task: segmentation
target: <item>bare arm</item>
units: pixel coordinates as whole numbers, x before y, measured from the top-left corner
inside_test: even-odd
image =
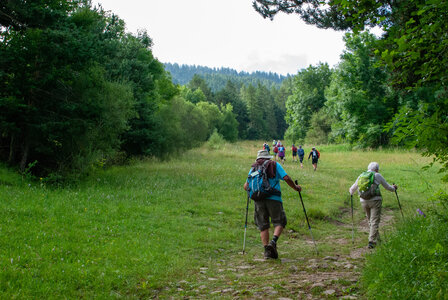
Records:
[[[288,175],[287,175],[284,177],[283,178],[290,187],[295,190],[300,192],[301,190],[301,189],[300,185],[296,185]]]
[[[244,185],[244,190],[248,191],[247,190],[249,185],[247,181],[246,181]]]

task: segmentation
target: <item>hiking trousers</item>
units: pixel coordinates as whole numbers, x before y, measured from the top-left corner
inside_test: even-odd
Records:
[[[379,228],[381,212],[382,203],[382,199],[378,199],[380,200],[365,200],[361,203],[364,210],[365,211],[369,226],[369,242],[374,243],[376,244],[379,240]]]

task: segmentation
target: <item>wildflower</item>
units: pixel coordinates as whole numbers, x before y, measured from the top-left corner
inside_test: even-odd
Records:
[[[417,212],[418,214],[424,216],[422,217],[426,217],[426,215],[418,208],[417,207]]]

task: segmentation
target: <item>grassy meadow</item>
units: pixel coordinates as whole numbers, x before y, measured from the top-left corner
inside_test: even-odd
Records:
[[[246,247],[247,255],[241,255],[247,194],[242,188],[249,168],[262,144],[262,141],[227,144],[218,150],[211,150],[205,146],[187,152],[168,161],[149,160],[139,161],[127,166],[118,166],[98,171],[74,187],[56,188],[45,185],[44,181],[25,181],[18,175],[0,166],[0,298],[110,298],[185,297],[200,298],[231,285],[232,293],[228,297],[258,297],[257,289],[278,279],[272,287],[278,297],[296,292],[282,287],[282,280],[294,272],[305,271],[308,260],[348,253],[355,247],[366,247],[368,233],[356,230],[355,245],[351,244],[352,226],[338,226],[342,224],[350,224],[348,188],[372,160],[380,163],[380,171],[389,183],[396,183],[399,187],[398,193],[405,217],[412,217],[418,207],[424,211],[429,203],[425,200],[441,188],[446,190],[435,167],[421,170],[431,161],[418,153],[401,150],[352,151],[346,146],[318,146],[321,156],[317,172],[313,171],[310,161],[304,160],[304,170],[291,161],[291,154],[287,152],[285,170],[292,179],[297,179],[302,187],[302,194],[319,251],[317,256],[309,239],[309,233],[297,193],[282,182],[283,201],[288,220],[287,228],[279,241],[279,255],[290,260],[301,259],[299,267],[281,268],[282,261],[262,262],[262,251],[257,230],[253,224],[253,203],[250,207]],[[239,276],[238,266],[226,268],[227,263],[244,265],[252,263],[254,269],[272,268],[272,277],[260,277],[257,285],[255,277]],[[383,208],[393,220],[399,221],[401,217],[395,194],[383,190]],[[358,198],[354,199],[356,225],[364,221]],[[357,292],[356,283],[348,284],[342,293],[349,295]],[[305,283],[304,287],[317,295],[322,291]],[[345,239],[351,243],[335,243],[335,239]],[[392,222],[380,229],[392,228]],[[226,297],[222,292],[214,296]]]

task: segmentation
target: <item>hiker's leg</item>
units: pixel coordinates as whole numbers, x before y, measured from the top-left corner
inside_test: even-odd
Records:
[[[376,244],[379,240],[379,227],[381,214],[382,200],[373,200],[372,203],[370,220],[370,225],[369,242]]]
[[[280,236],[282,232],[284,227],[282,226],[276,226],[274,229],[274,235],[278,237],[280,237]]]
[[[278,237],[282,234],[283,229],[287,224],[287,220],[285,212],[283,208],[282,202],[277,201],[273,200],[266,200],[268,209],[269,209],[269,213],[271,217],[272,224],[274,225],[274,235],[278,236]]]
[[[262,244],[265,246],[269,244],[269,227],[268,229],[261,231],[260,232],[260,236]]]
[[[371,224],[370,220],[371,214],[370,206],[368,201],[365,201],[361,202],[361,204],[366,215],[367,221],[368,221],[369,231],[370,229],[370,224]]]
[[[269,230],[270,226],[269,219],[269,213],[268,209],[266,205],[266,201],[254,201],[254,221],[260,233],[261,240],[264,246],[266,246],[269,242]]]
[[[278,258],[277,246],[277,242],[283,230],[287,223],[286,216],[283,207],[282,202],[278,201],[270,200],[266,200],[269,211],[271,218],[271,220],[274,226],[274,236],[273,240],[269,242],[269,246],[270,252],[268,257],[274,259]]]

